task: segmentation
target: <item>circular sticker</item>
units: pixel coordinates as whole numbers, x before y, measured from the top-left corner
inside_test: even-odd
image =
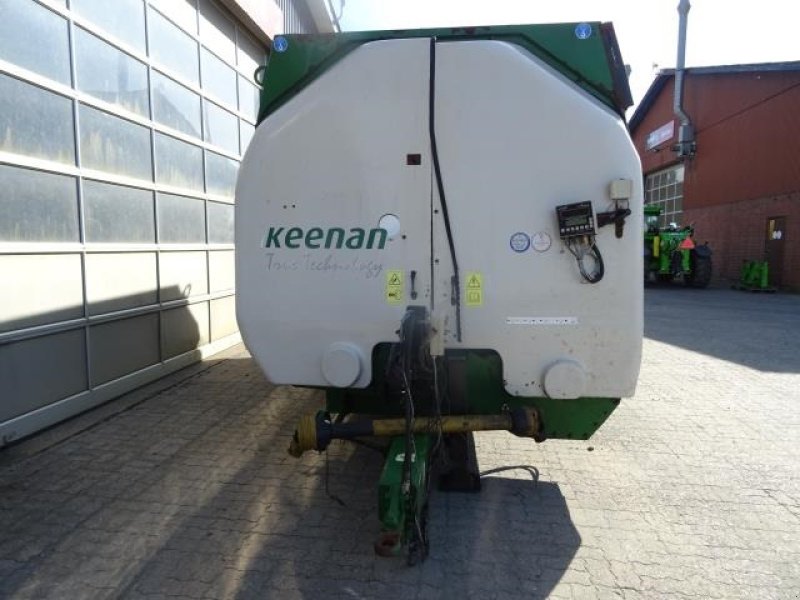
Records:
[[[288,40],[282,36],[278,36],[274,38],[273,44],[273,48],[276,52],[281,53],[285,52],[288,47]]]
[[[378,227],[386,231],[387,232],[387,236],[390,240],[395,238],[401,229],[401,224],[399,219],[395,214],[387,213],[381,217],[378,223]]]
[[[592,26],[587,23],[579,23],[575,28],[575,35],[578,39],[583,40],[588,39],[592,34]]]
[[[534,234],[531,238],[532,244],[535,251],[540,252],[544,252],[550,249],[552,242],[550,235],[542,231]]]
[[[526,233],[522,232],[517,232],[511,236],[510,241],[510,248],[516,252],[521,253],[526,251],[530,248],[531,242],[530,237]]]

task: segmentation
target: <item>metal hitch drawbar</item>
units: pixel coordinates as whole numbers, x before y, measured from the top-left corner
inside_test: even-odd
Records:
[[[339,423],[332,420],[330,414],[325,411],[320,411],[314,416],[309,415],[301,418],[287,452],[295,457],[300,457],[305,452],[311,450],[324,451],[332,440],[339,439],[349,440],[364,437],[390,437],[404,435],[408,428],[405,418],[362,419]],[[478,431],[509,431],[518,436],[541,440],[541,426],[538,412],[532,408],[514,408],[496,415],[450,415],[438,417],[419,416],[413,420],[411,432],[417,434],[440,433],[445,434],[466,433]]]
[[[350,440],[363,437],[391,437],[390,443],[378,486],[380,534],[374,545],[375,553],[385,557],[398,556],[406,549],[408,565],[413,565],[425,559],[429,548],[426,527],[430,472],[436,448],[449,454],[450,471],[440,479],[441,489],[453,491],[477,491],[481,489],[471,432],[505,430],[520,436],[542,441],[541,424],[538,413],[534,408],[516,408],[494,415],[453,415],[434,417],[360,419],[347,422],[334,421],[326,410],[301,418],[289,447],[289,453],[297,458],[309,450],[325,451],[332,440],[339,439]],[[440,448],[435,440],[439,434],[443,443]]]

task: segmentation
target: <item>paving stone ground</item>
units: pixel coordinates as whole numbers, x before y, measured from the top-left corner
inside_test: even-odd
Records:
[[[371,449],[336,443],[328,454],[294,459],[285,452],[298,415],[317,409],[322,399],[315,391],[269,386],[242,346],[181,382],[29,457],[15,449],[0,453],[0,598],[341,598],[345,599],[388,598],[800,598],[800,297],[711,290],[656,289],[648,291],[643,366],[637,395],[623,404],[589,442],[549,441],[539,445],[500,432],[476,436],[482,470],[506,466],[536,466],[541,478],[535,485],[527,468],[508,470],[485,476],[483,492],[474,495],[433,493],[430,512],[431,556],[421,567],[409,568],[399,561],[375,558],[371,547],[376,535],[376,483],[383,459]],[[324,491],[327,468],[330,492],[346,503],[342,507]]]

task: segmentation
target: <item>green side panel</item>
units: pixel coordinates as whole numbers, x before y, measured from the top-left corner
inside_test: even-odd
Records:
[[[469,351],[448,351],[447,360],[465,360],[466,414],[498,414],[506,407],[533,407],[540,411],[545,437],[561,439],[588,439],[603,423],[618,405],[620,400],[616,398],[585,397],[567,400],[542,397],[513,396],[506,391],[503,384],[502,360],[495,351]],[[348,413],[398,417],[403,415],[403,406],[395,403],[384,394],[384,367],[388,353],[388,345],[377,346],[373,354],[373,367],[374,379],[371,386],[362,390],[352,389],[328,388],[327,393],[327,409],[332,413]],[[432,407],[417,404],[416,409],[418,415],[431,415]]]
[[[263,88],[258,119],[259,123],[331,66],[361,44],[379,40],[411,38],[435,38],[440,41],[454,41],[470,39],[507,41],[522,46],[620,114],[632,103],[627,80],[613,29],[609,24],[591,23],[583,24],[564,24],[524,25],[387,31],[350,32],[335,34],[278,36],[274,42],[262,82]],[[591,27],[591,35],[581,40],[576,33],[579,25]],[[476,82],[481,80],[476,73]]]
[[[411,464],[411,491],[409,499],[404,497],[402,487],[405,446],[405,437],[393,437],[379,482],[378,491],[379,496],[378,509],[382,531],[398,532],[404,537],[407,523],[411,521],[414,515],[419,515],[426,502],[426,483],[430,443],[430,435],[414,435],[416,454]]]
[[[522,407],[533,407],[538,410],[543,423],[545,437],[563,439],[588,439],[603,423],[619,404],[619,399],[587,397],[566,400],[537,397],[511,396],[503,387],[502,362],[498,354],[491,352],[471,352],[467,353],[467,401],[471,412],[478,414],[494,414],[506,404],[509,408]]]

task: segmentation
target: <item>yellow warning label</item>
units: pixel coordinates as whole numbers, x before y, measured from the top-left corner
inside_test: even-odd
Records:
[[[386,302],[391,305],[402,304],[404,296],[403,275],[403,270],[389,270],[386,274],[386,287],[385,292]]]
[[[482,306],[483,302],[483,283],[482,274],[479,272],[467,272],[465,280],[465,305],[469,307]]]

